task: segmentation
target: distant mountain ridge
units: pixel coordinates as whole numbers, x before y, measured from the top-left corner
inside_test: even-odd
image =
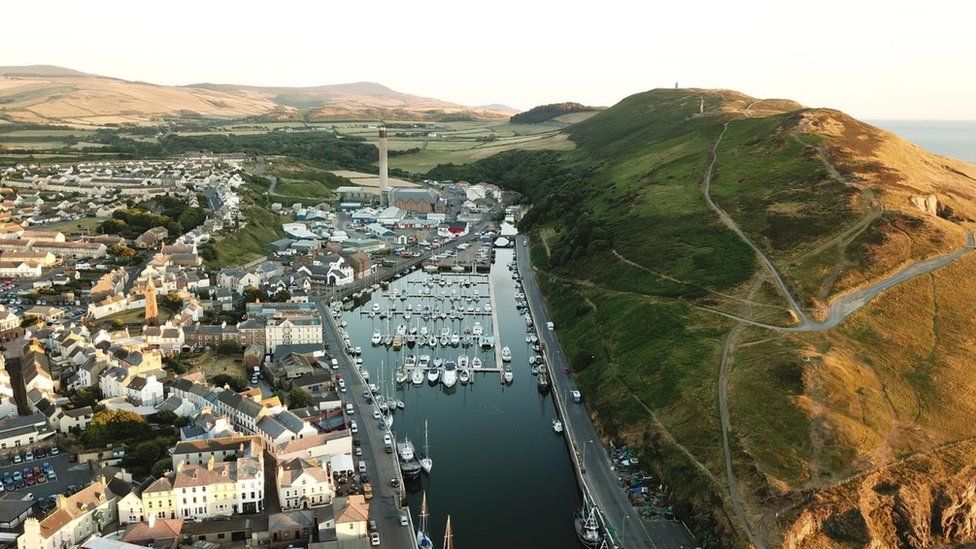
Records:
[[[289,121],[321,121],[347,119],[436,120],[447,117],[467,117],[477,119],[506,119],[513,110],[475,107],[399,92],[376,82],[360,82],[301,87],[236,85],[232,84],[200,83],[181,86],[166,86],[107,77],[49,65],[0,67],[0,121],[43,124],[50,123],[102,126],[127,123],[150,124],[172,119],[213,118]]]

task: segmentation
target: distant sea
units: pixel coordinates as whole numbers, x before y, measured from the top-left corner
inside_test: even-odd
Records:
[[[941,155],[976,163],[976,121],[937,121],[893,120],[874,120],[868,122],[883,129],[891,131],[925,149]]]

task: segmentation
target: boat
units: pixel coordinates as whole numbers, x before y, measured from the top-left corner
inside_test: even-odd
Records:
[[[418,365],[418,366],[413,369],[410,374],[411,378],[411,383],[414,385],[420,385],[423,383],[424,375],[424,369]]]
[[[396,370],[395,375],[395,379],[397,384],[402,384],[408,379],[409,375],[408,371],[406,367],[401,367]]]
[[[553,420],[552,425],[553,431],[558,434],[561,434],[564,430],[562,422],[558,418]]]
[[[459,369],[463,369],[467,368],[469,363],[469,358],[465,355],[463,354],[458,356],[457,365]]]
[[[459,382],[463,385],[467,385],[471,380],[471,375],[469,369],[466,367],[459,369],[458,378]]]
[[[432,459],[429,452],[428,425],[427,421],[425,419],[425,438],[424,453],[419,460],[420,464],[426,473],[429,474],[432,468]]]
[[[399,324],[396,329],[396,334],[402,336],[406,335],[406,326],[402,324]]]
[[[480,347],[485,350],[488,350],[494,347],[495,342],[494,337],[490,336],[482,336],[479,342]]]
[[[383,337],[380,331],[381,330],[375,330],[372,336],[371,341],[372,345],[376,346],[381,344],[383,340]]]
[[[397,400],[396,403],[396,408],[400,410],[406,409],[405,408],[405,402],[402,400]]]
[[[422,502],[422,506],[420,516],[420,524],[416,536],[418,549],[433,549],[433,543],[428,536],[427,531],[428,526],[427,523],[429,515],[427,507],[426,494],[424,491]],[[577,530],[577,535],[579,535],[579,530]]]
[[[537,364],[533,364],[531,367],[531,371],[530,369],[532,375],[538,375],[540,370],[539,371],[539,367]]]
[[[539,392],[545,394],[550,391],[551,387],[548,377],[545,371],[541,371],[539,375],[537,382]]]
[[[577,512],[574,521],[574,525],[578,539],[583,546],[589,548],[594,549],[598,547],[601,542],[601,536],[599,527],[596,518],[594,505],[586,509],[582,509]]]
[[[460,343],[460,337],[457,333],[453,333],[450,337],[450,345],[453,347],[457,347]]]
[[[504,382],[510,384],[513,382],[514,376],[510,366],[506,366],[505,369],[503,376]]]
[[[436,383],[439,379],[440,375],[438,367],[435,365],[428,369],[427,376],[428,382],[432,383]]]
[[[443,365],[444,361],[445,360],[439,357],[437,357],[433,359],[432,364],[435,368],[439,368]]]
[[[482,367],[482,362],[480,358],[476,356],[471,359],[471,367],[475,369],[478,369]]]
[[[384,338],[383,342],[385,346],[391,346],[393,342],[394,339],[392,335],[388,334],[384,337]]]
[[[510,362],[512,358],[510,347],[506,346],[502,348],[501,353],[501,357],[503,362]]]
[[[458,372],[456,363],[452,361],[447,361],[445,364],[441,379],[445,386],[449,388],[454,386],[457,381],[457,374]]]
[[[448,514],[446,525],[445,532],[444,536],[443,549],[453,549],[453,535],[451,525],[451,518]]]
[[[409,438],[405,438],[402,443],[397,443],[397,448],[399,460],[400,468],[404,478],[411,479],[419,477],[423,471],[423,468],[419,462],[415,454],[415,449]]]

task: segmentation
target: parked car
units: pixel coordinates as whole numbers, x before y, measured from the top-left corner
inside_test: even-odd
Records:
[[[379,532],[372,532],[370,535],[370,545],[373,546],[378,546],[381,544],[380,537],[378,533]]]
[[[32,451],[28,451],[25,456],[25,460],[28,461],[32,461],[36,458],[35,457]]]

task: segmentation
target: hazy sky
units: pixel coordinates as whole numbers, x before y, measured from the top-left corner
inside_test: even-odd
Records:
[[[374,80],[401,91],[469,104],[505,103],[521,109],[548,102],[571,100],[608,106],[629,94],[656,87],[717,87],[737,89],[754,96],[793,98],[808,106],[835,107],[864,118],[976,119],[976,39],[971,28],[976,18],[976,2],[864,2],[859,0],[804,2],[671,2],[640,0],[587,2],[493,1],[288,1],[260,2],[170,1],[82,2],[74,1],[5,2],[0,40],[0,65],[53,64],[110,76],[166,84],[210,82],[268,85],[307,85]]]

